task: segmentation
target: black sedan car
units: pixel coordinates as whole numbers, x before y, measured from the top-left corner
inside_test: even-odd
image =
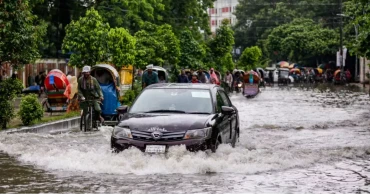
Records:
[[[239,121],[238,110],[234,107],[225,91],[220,87],[216,85],[206,84],[180,84],[168,83],[166,84],[155,84],[148,87],[141,93],[131,107],[127,107],[122,110],[125,114],[121,117],[118,125],[114,128],[111,139],[111,146],[113,150],[118,152],[133,146],[147,153],[165,153],[169,146],[180,145],[185,145],[188,150],[194,151],[210,149],[215,152],[219,144],[224,143],[234,146],[239,136]]]

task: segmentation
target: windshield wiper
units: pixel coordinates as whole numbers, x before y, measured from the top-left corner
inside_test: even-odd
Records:
[[[187,113],[185,111],[177,110],[168,110],[165,109],[161,110],[153,110],[145,112],[146,113]]]

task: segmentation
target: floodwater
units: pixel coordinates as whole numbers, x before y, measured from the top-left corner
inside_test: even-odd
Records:
[[[41,134],[10,134],[0,133],[0,193],[9,192],[39,192],[44,193],[53,192],[152,193],[366,193],[370,192],[370,111],[369,96],[360,92],[354,92],[347,88],[333,90],[323,87],[314,89],[308,88],[283,88],[276,87],[264,89],[255,99],[247,99],[235,94],[231,95],[232,102],[239,108],[241,123],[241,135],[240,140],[235,149],[223,144],[216,153],[204,152],[190,153],[181,146],[172,148],[167,155],[146,155],[133,148],[118,154],[111,153],[109,143],[111,128],[107,127],[98,132],[84,134],[76,131],[59,135]]]

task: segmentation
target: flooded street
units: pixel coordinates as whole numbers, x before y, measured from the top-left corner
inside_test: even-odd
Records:
[[[115,192],[148,193],[362,193],[370,193],[370,101],[367,94],[345,90],[334,91],[326,88],[281,88],[276,87],[264,89],[255,99],[248,99],[236,94],[231,95],[231,99],[239,111],[241,132],[240,140],[235,148],[222,144],[217,153],[203,152],[194,153],[186,151],[184,146],[172,147],[166,155],[147,155],[134,148],[113,155],[110,150],[110,136],[112,128],[106,127],[99,132],[89,133],[72,132],[58,135],[40,134],[10,134],[0,133],[0,193],[9,192],[98,192],[110,193]]]

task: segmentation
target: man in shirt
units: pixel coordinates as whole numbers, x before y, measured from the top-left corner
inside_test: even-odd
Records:
[[[178,83],[189,83],[189,81],[188,77],[185,72],[185,70],[181,70],[181,73],[178,77]]]
[[[90,75],[91,67],[89,66],[85,66],[83,67],[82,76],[78,80],[78,94],[82,102],[81,101],[80,106],[85,112],[88,106],[89,105],[86,103],[86,99],[87,100],[93,101],[93,106],[98,116],[95,118],[100,118],[100,122],[104,122],[104,120],[101,116],[101,109],[100,105],[97,101],[103,101],[104,99],[101,87],[96,79]]]
[[[154,84],[159,83],[158,73],[157,75],[157,73],[153,71],[153,65],[151,64],[146,67],[147,69],[147,71],[143,74],[142,79],[143,89],[150,85]]]

